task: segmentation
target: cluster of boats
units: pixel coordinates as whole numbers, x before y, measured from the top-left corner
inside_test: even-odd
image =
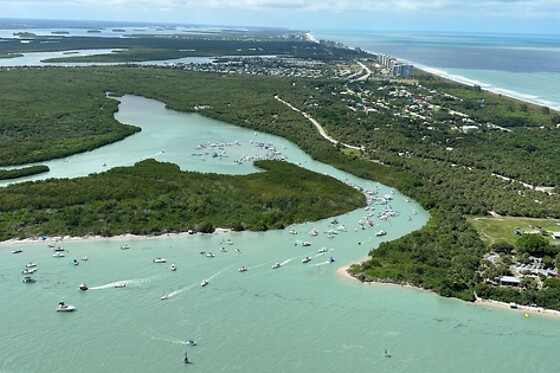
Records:
[[[26,264],[25,267],[21,273],[24,275],[26,275],[22,280],[23,283],[35,283],[36,281],[35,279],[28,275],[35,273],[37,270],[37,264],[32,262]]]

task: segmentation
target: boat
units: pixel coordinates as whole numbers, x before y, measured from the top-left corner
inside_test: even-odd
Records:
[[[322,247],[322,248],[318,250],[318,253],[323,253],[328,252],[328,249],[326,247]]]
[[[207,285],[209,283],[208,280],[206,280],[206,279],[201,282],[201,287],[203,287]]]
[[[293,235],[297,235],[299,233],[295,230],[290,230],[289,233]]]
[[[214,254],[211,252],[206,252],[205,256],[208,257],[214,257]]]
[[[152,260],[154,261],[152,262],[157,263],[165,263],[166,261],[166,259],[165,258],[161,258],[159,257]]]
[[[248,270],[246,266],[243,266],[239,268],[239,272],[244,272]]]
[[[386,358],[390,358],[391,356],[388,352],[388,351],[386,348],[385,351],[384,355]]]
[[[12,254],[16,254],[24,252],[22,251],[24,250],[17,248],[19,249],[16,249],[12,250]]]
[[[123,245],[119,248],[122,250],[127,250],[131,247],[127,244]]]
[[[376,235],[376,236],[381,237],[379,236],[384,236],[388,233],[386,231],[382,230],[381,230],[377,232]]]
[[[176,265],[175,264],[171,264],[170,269],[172,270],[170,271],[175,271],[176,269]]]
[[[27,268],[22,271],[22,274],[27,275],[27,274],[31,274],[37,271],[37,269],[35,268]]]
[[[186,342],[187,345],[192,346],[196,346],[197,344],[194,340],[190,339]]]
[[[63,257],[66,255],[61,251],[56,251],[51,255],[54,257]]]
[[[276,269],[280,267],[281,265],[280,263],[276,263],[272,265],[272,269]]]
[[[71,312],[76,310],[76,307],[72,305],[68,305],[64,303],[66,302],[59,302],[59,303],[56,309],[57,312]]]
[[[83,261],[88,261],[88,257],[86,256],[84,256],[80,259]]]
[[[170,295],[166,294],[162,296],[161,295],[160,300],[165,300],[169,298],[169,296]]]
[[[226,247],[221,247],[220,250],[220,252],[226,252],[228,251],[224,248]]]
[[[73,259],[70,263],[70,264],[75,265],[79,265],[79,263],[77,259]]]
[[[31,263],[26,264],[26,268],[33,268],[37,267],[37,264],[35,263],[29,262]]]
[[[53,248],[54,253],[55,252],[63,252],[66,250],[61,246],[57,246],[59,247]]]
[[[36,281],[36,280],[29,276],[26,276],[26,278],[25,276],[23,280],[22,278],[22,282],[25,283],[35,283]]]
[[[318,234],[318,232],[316,228],[312,228],[310,232],[308,233],[312,236],[317,236]]]
[[[118,282],[114,284],[114,288],[122,288],[126,287],[126,282]]]
[[[311,258],[309,256],[305,256],[307,257],[303,258],[302,263],[307,263],[311,261]]]
[[[82,283],[83,284],[80,284],[78,288],[80,289],[78,290],[84,291],[88,290],[88,288],[86,284]]]
[[[302,246],[307,247],[307,246],[311,246],[311,243],[307,241],[304,241],[302,244]]]
[[[238,249],[236,249],[236,252],[240,254],[241,254],[241,251]]]
[[[326,261],[329,263],[333,263],[335,261],[334,258],[335,257],[329,256],[328,260]]]

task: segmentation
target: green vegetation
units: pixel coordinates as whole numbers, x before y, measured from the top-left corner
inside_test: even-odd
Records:
[[[21,177],[34,175],[46,172],[50,171],[49,170],[48,166],[42,165],[38,165],[36,166],[32,166],[21,168],[6,170],[0,170],[0,180],[16,179]]]
[[[290,224],[319,219],[350,211],[365,205],[365,197],[353,188],[331,177],[311,172],[286,162],[272,161],[257,161],[255,165],[266,171],[244,176],[236,176],[182,172],[176,165],[147,160],[138,163],[132,167],[115,168],[103,173],[69,180],[51,180],[29,183],[23,183],[0,189],[0,241],[16,236],[20,238],[44,234],[81,236],[91,234],[109,236],[126,233],[147,235],[186,231],[195,228],[201,231],[212,232],[214,227],[226,227],[238,230],[262,230],[282,228]]]
[[[0,53],[0,58],[14,58],[23,56],[23,54],[19,53],[1,52]]]
[[[177,111],[194,111],[196,107],[208,107],[200,112],[212,118],[285,137],[315,158],[366,179],[377,180],[414,198],[433,214],[425,228],[372,250],[368,261],[351,269],[359,279],[410,283],[449,296],[472,300],[476,291],[480,296],[526,304],[534,303],[559,308],[555,292],[560,286],[554,279],[535,280],[523,279],[523,291],[495,286],[494,276],[509,273],[513,253],[526,262],[530,253],[543,255],[542,260],[550,266],[557,262],[550,247],[516,240],[486,246],[465,216],[484,215],[491,210],[503,215],[538,218],[560,218],[560,196],[525,187],[521,182],[558,189],[560,153],[553,151],[560,138],[560,131],[555,128],[560,116],[553,111],[418,72],[415,81],[376,79],[352,83],[342,79],[312,79],[190,72],[175,68],[124,66],[116,67],[20,69],[0,71],[0,83],[11,91],[0,98],[5,107],[0,115],[0,134],[17,144],[14,153],[0,148],[0,162],[28,162],[23,149],[30,143],[25,135],[43,139],[32,143],[37,153],[46,158],[63,154],[56,141],[65,140],[65,152],[80,151],[79,145],[97,138],[99,145],[117,133],[124,137],[135,130],[116,123],[112,117],[117,105],[105,97],[103,92],[128,93],[158,99]],[[232,202],[212,204],[213,197],[195,201],[179,197],[179,208],[173,209],[175,202],[166,188],[181,187],[188,177],[201,182],[200,194],[209,197],[208,175],[176,174],[172,166],[143,162],[132,168],[111,172],[77,180],[41,182],[8,188],[0,194],[0,206],[14,206],[2,213],[3,236],[52,232],[112,234],[125,231],[147,234],[194,227],[207,231],[218,225],[242,229],[265,229],[314,218],[301,216],[301,203],[293,213],[276,209],[296,197],[280,191],[258,196],[269,188],[263,180],[255,188],[261,212],[231,217],[231,213],[244,210],[245,202],[232,192]],[[189,38],[95,40],[88,45],[97,48],[129,48],[134,56],[164,47],[172,51],[194,49]],[[326,48],[304,42],[273,40],[262,52],[290,50],[293,55],[325,59],[325,69],[338,69],[330,60],[357,57],[352,51]],[[364,147],[364,152],[349,151],[325,141],[305,118],[274,99],[275,94],[316,118],[331,136],[345,143]],[[256,45],[254,41],[229,39],[225,45],[214,39],[206,51],[219,53],[239,45],[243,51]],[[42,199],[50,189],[66,188],[66,195],[77,196],[64,205]],[[121,194],[141,172],[146,172],[146,190],[136,191],[143,183],[135,182],[130,201]],[[219,192],[227,196],[225,186],[251,177],[220,177]],[[495,265],[483,258],[492,250],[507,254]],[[159,185],[152,179],[169,174],[179,178]],[[69,37],[62,48],[78,49],[79,40]],[[83,199],[77,191],[85,185],[96,185]],[[476,130],[467,132],[461,128],[465,123],[475,124]],[[41,195],[36,202],[22,200],[30,195]],[[287,197],[274,205],[276,193]],[[509,182],[492,174],[516,179]],[[43,131],[61,134],[41,136]],[[329,208],[323,216],[336,214]],[[20,107],[32,108],[22,114]],[[165,173],[153,171],[164,166]]]
[[[479,233],[482,240],[491,245],[499,241],[503,241],[513,245],[519,237],[515,232],[516,230],[520,233],[526,232],[529,233],[539,233],[544,232],[552,244],[557,244],[547,232],[560,231],[560,220],[548,219],[538,219],[514,217],[495,217],[487,216],[485,217],[469,217],[469,221],[476,229]]]

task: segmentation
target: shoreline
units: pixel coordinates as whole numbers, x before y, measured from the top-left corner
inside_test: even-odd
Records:
[[[172,238],[181,238],[193,236],[210,235],[234,232],[230,229],[222,228],[216,228],[213,233],[202,233],[198,232],[194,233],[184,232],[168,233],[157,235],[135,235],[130,233],[117,235],[109,237],[95,235],[89,236],[54,236],[43,239],[39,237],[22,239],[11,239],[3,241],[0,241],[0,248],[4,247],[8,247],[16,245],[30,245],[43,243],[46,244],[51,244],[55,243],[62,244],[66,242],[77,242],[90,241],[92,242],[110,240],[120,241],[125,240],[130,240]]]
[[[497,301],[489,299],[485,299],[478,297],[475,293],[476,299],[472,304],[476,307],[483,308],[487,306],[493,309],[505,311],[514,311],[526,317],[536,315],[556,318],[560,318],[560,311],[550,309],[546,309],[542,307],[534,307],[516,304],[516,308],[512,308],[509,303]],[[348,273],[349,265],[344,265],[336,269],[336,274],[342,278],[355,281],[365,285],[389,286],[405,288],[423,292],[433,293],[436,296],[440,297],[442,296],[430,290],[425,289],[409,284],[400,284],[389,282],[378,282],[380,281],[363,282]],[[455,298],[449,298],[465,303],[470,303],[465,301]]]

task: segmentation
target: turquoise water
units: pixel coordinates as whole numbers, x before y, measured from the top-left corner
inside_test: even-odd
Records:
[[[250,163],[237,164],[232,160],[249,155],[263,155],[256,142],[271,142],[289,160],[383,195],[392,193],[391,207],[401,214],[385,221],[366,216],[364,208],[338,217],[338,224],[331,224],[331,219],[294,226],[285,230],[260,233],[243,232],[193,236],[170,235],[157,238],[121,238],[79,241],[66,239],[61,243],[68,252],[65,258],[54,258],[46,242],[0,246],[0,281],[2,329],[0,336],[0,372],[154,372],[186,369],[201,372],[335,372],[365,371],[386,372],[548,372],[560,362],[555,347],[560,341],[559,320],[540,316],[523,317],[519,312],[490,309],[420,291],[388,285],[365,285],[337,274],[339,267],[359,260],[383,240],[391,240],[421,227],[429,217],[416,203],[380,184],[364,181],[314,161],[286,140],[196,116],[166,110],[160,102],[131,96],[122,97],[116,119],[143,127],[143,131],[117,144],[59,161],[63,166],[53,169],[51,176],[76,176],[102,169],[103,162],[110,162],[106,167],[130,164],[147,157],[178,163],[184,169],[231,173],[255,172]],[[195,148],[203,142],[236,141],[240,144],[226,148],[228,158],[213,157]],[[22,284],[20,270],[30,261],[37,262],[36,284]],[[60,299],[79,308],[75,313],[56,313],[55,308]],[[330,240],[322,233],[341,224],[347,228]],[[361,230],[357,222],[371,219],[375,226]],[[193,365],[185,368],[181,358],[186,350]],[[85,256],[90,259],[74,267],[68,261]],[[169,260],[164,265],[151,262],[157,256]],[[81,293],[76,287],[85,282],[91,289]],[[214,259],[199,255],[204,251],[214,251]],[[10,253],[15,246],[24,249],[20,255]],[[126,288],[113,288],[116,282],[127,282]],[[380,228],[388,232],[387,236],[375,237]],[[188,338],[198,342],[198,346],[186,346]],[[308,234],[314,227],[321,233],[317,237]],[[246,273],[237,272],[242,264],[250,268]],[[270,269],[275,262],[284,263],[280,269]],[[311,263],[301,264],[304,256],[312,257]],[[175,272],[169,271],[170,262],[178,265]],[[324,246],[330,250],[322,255],[317,251]],[[203,278],[210,281],[206,287],[199,286]],[[312,245],[304,248],[301,241],[310,241]],[[328,255],[337,260],[327,264]],[[393,357],[384,357],[385,348]],[[129,243],[129,251],[119,248]],[[164,293],[171,297],[159,300]]]
[[[385,53],[410,62],[425,70],[469,84],[478,84],[486,89],[542,105],[560,109],[560,95],[557,88],[560,84],[560,36],[556,35],[515,34],[445,33],[346,31],[322,31],[313,32],[314,38],[334,40],[375,53]]]

